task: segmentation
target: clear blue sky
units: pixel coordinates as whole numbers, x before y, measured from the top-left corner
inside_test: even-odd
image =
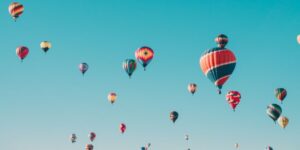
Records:
[[[299,140],[300,136],[299,65],[300,47],[295,40],[300,31],[300,2],[296,0],[238,0],[200,0],[196,1],[170,0],[56,0],[19,0],[26,7],[23,14],[15,23],[8,13],[9,0],[1,0],[0,5],[1,38],[0,49],[1,70],[0,81],[0,149],[7,150],[82,150],[88,142],[87,134],[91,131],[97,132],[97,137],[94,145],[96,150],[106,149],[115,150],[136,150],[151,141],[153,150],[183,150],[189,147],[193,150],[232,150],[238,141],[242,150],[262,150],[269,144],[276,150],[297,150],[300,146]],[[235,52],[237,59],[237,65],[233,74],[223,89],[223,94],[230,90],[239,90],[243,96],[236,112],[232,112],[223,95],[216,94],[216,89],[199,68],[199,58],[206,49],[215,47],[214,37],[220,33],[225,33],[229,38],[228,48]],[[130,80],[122,68],[122,61],[128,58],[134,58],[134,51],[143,44],[152,47],[156,53],[145,73],[140,64]],[[289,92],[282,106],[284,115],[290,119],[290,125],[284,130],[274,124],[265,112],[267,104],[278,103],[273,93],[276,87],[285,87]],[[22,64],[15,53],[15,48],[21,45],[27,46],[31,51]],[[53,48],[45,55],[38,45],[44,40],[51,41]],[[87,62],[90,68],[83,79],[77,67],[80,62]],[[118,99],[113,107],[106,99],[109,91],[115,91],[118,95]],[[190,81],[198,84],[198,92],[193,96],[187,92],[187,85]],[[174,126],[169,119],[169,113],[174,110],[179,111],[179,118]],[[78,139],[77,144],[71,144],[68,139],[70,133],[77,133]],[[122,136],[118,129],[121,122],[127,123],[127,132]],[[188,145],[184,139],[185,134],[191,135]]]

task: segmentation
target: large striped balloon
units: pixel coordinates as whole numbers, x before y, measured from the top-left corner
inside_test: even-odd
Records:
[[[210,79],[219,89],[219,94],[221,94],[221,90],[223,85],[228,79],[233,72],[235,68],[236,64],[236,58],[233,52],[226,48],[225,47],[228,41],[227,37],[225,35],[221,34],[216,39],[217,44],[218,42],[218,47],[207,50],[201,57],[200,60],[200,66],[202,70],[206,77]]]
[[[129,79],[135,70],[136,68],[136,61],[133,59],[126,59],[123,63],[123,69],[125,70],[129,77]]]
[[[285,98],[287,95],[287,91],[283,88],[279,88],[275,89],[275,95],[278,100],[281,101],[281,104],[282,102]]]
[[[17,2],[14,2],[10,4],[8,10],[9,8],[9,12],[13,19],[16,21],[17,18],[23,13],[24,9],[23,5]]]
[[[16,49],[16,53],[21,60],[21,61],[28,55],[29,51],[29,49],[28,48],[24,46],[21,46]]]
[[[282,110],[280,106],[276,104],[271,104],[267,107],[267,111],[266,111],[268,116],[275,122],[277,121],[277,120],[280,116],[282,112]]]
[[[154,52],[150,47],[144,46],[136,50],[135,55],[135,56],[137,60],[144,68],[145,71],[146,67],[146,66],[150,63],[153,58],[154,54]]]

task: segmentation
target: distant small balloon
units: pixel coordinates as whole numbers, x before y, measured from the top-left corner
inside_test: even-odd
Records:
[[[270,146],[268,146],[267,145],[266,150],[272,150],[274,149]]]
[[[124,133],[126,129],[126,125],[123,123],[121,123],[119,128],[120,128],[121,133],[123,134]]]
[[[85,150],[93,150],[94,146],[92,144],[88,144],[85,146]]]
[[[40,46],[42,50],[43,50],[46,54],[48,50],[52,47],[51,43],[47,41],[44,41],[40,43]]]
[[[18,17],[22,14],[24,10],[24,6],[21,4],[17,2],[14,2],[10,4],[8,10],[9,8],[9,12],[13,19],[16,21]]]
[[[196,92],[197,88],[197,84],[193,83],[190,83],[188,86],[188,91],[192,94],[194,94]]]
[[[300,44],[300,34],[299,36],[298,34],[297,39],[298,44]]]
[[[267,108],[267,114],[276,124],[275,120],[276,122],[277,120],[280,116],[282,112],[282,110],[280,106],[276,104],[270,104]]]
[[[79,63],[79,68],[80,72],[84,75],[89,68],[88,64],[86,63],[81,63],[80,65]]]
[[[90,132],[88,136],[91,142],[93,142],[95,140],[96,136],[97,135],[93,132]]]
[[[112,92],[108,94],[108,101],[112,104],[116,101],[117,97],[117,94],[113,92]]]
[[[70,139],[71,142],[74,143],[76,142],[77,138],[76,134],[71,134]]]
[[[287,96],[287,92],[286,89],[282,88],[279,88],[275,89],[275,95],[278,100],[282,103],[286,96]]]
[[[178,112],[174,111],[173,110],[170,114],[170,118],[173,123],[175,123],[178,118],[179,115]]]

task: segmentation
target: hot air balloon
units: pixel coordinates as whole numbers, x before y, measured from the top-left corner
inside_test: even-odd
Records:
[[[82,74],[83,76],[89,68],[89,67],[87,63],[82,63],[80,64],[79,65],[79,69]]]
[[[222,87],[234,71],[236,64],[236,58],[233,52],[226,48],[225,47],[228,41],[228,39],[226,35],[222,34],[219,34],[215,40],[218,45],[218,47],[207,50],[201,57],[200,60],[200,66],[202,70],[206,77],[212,81],[219,90],[218,91],[220,95]]]
[[[141,150],[146,150],[146,148],[145,147],[141,147]]]
[[[135,56],[137,60],[144,68],[144,70],[146,70],[146,66],[150,63],[153,58],[154,54],[154,52],[150,47],[144,46],[136,50],[135,55]]]
[[[108,94],[108,99],[111,104],[112,104],[116,101],[117,97],[117,94],[113,92],[112,92]]]
[[[124,133],[126,129],[126,125],[123,123],[121,123],[119,127],[122,134]]]
[[[283,88],[278,88],[276,89],[275,90],[275,95],[278,100],[282,103],[285,98],[287,95],[287,91]]]
[[[15,22],[19,16],[23,13],[24,9],[23,5],[17,2],[14,2],[10,4],[8,9],[10,14],[14,20]]]
[[[77,138],[76,134],[71,134],[70,139],[71,142],[74,143],[75,143]]]
[[[270,104],[267,108],[267,113],[270,118],[273,119],[274,122],[276,123],[277,120],[280,116],[282,112],[282,110],[280,106],[276,104]]]
[[[136,61],[133,59],[126,59],[123,63],[123,69],[125,70],[129,77],[129,79],[135,70],[136,68]]]
[[[298,34],[297,39],[298,44],[300,44],[300,34],[299,36]]]
[[[233,110],[235,111],[237,105],[240,103],[241,95],[238,91],[229,91],[226,96],[226,99]]]
[[[90,132],[88,136],[91,142],[93,142],[95,140],[96,136],[97,135],[93,132]]]
[[[282,116],[280,117],[279,117],[277,121],[280,126],[280,127],[285,128],[286,128],[287,124],[288,126],[289,120],[287,117],[283,116]]]
[[[273,150],[273,148],[269,146],[268,147],[267,145],[266,150]]]
[[[16,49],[16,53],[21,60],[22,62],[24,58],[28,55],[29,51],[29,49],[28,48],[24,46],[21,46]]]
[[[52,47],[51,43],[47,41],[44,41],[40,43],[40,46],[42,50],[43,50],[46,54],[48,50]]]
[[[237,149],[239,148],[239,144],[237,142],[235,145],[236,150]]]
[[[185,140],[188,141],[189,139],[189,135],[186,134],[185,136]]]
[[[173,110],[170,114],[170,118],[173,123],[175,123],[178,118],[179,115],[178,112],[174,111]]]
[[[86,144],[85,149],[86,150],[93,150],[94,146],[91,144]]]
[[[148,143],[147,146],[148,149],[151,145],[151,143]]]
[[[190,83],[188,86],[188,91],[194,95],[194,93],[195,93],[197,89],[197,85],[194,83]]]

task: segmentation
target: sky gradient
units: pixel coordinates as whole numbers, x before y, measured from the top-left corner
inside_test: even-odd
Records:
[[[88,133],[93,130],[97,135],[94,145],[95,150],[135,150],[151,141],[153,150],[181,150],[189,148],[193,150],[233,150],[236,142],[240,143],[240,150],[263,150],[268,144],[276,150],[299,150],[300,121],[299,80],[300,73],[299,66],[300,47],[295,38],[300,32],[300,1],[296,0],[239,0],[192,0],[188,1],[176,0],[78,0],[74,1],[68,0],[20,0],[25,9],[21,17],[15,23],[8,13],[8,6],[12,1],[2,0],[0,4],[1,39],[0,48],[1,71],[0,84],[0,148],[4,150],[82,150],[88,142]],[[214,86],[203,74],[199,66],[199,58],[204,51],[215,46],[214,38],[221,33],[227,34],[229,41],[226,47],[234,52],[237,58],[237,63],[234,73],[224,86],[222,95],[218,95]],[[128,58],[134,58],[135,49],[145,45],[151,47],[155,53],[154,58],[144,72],[140,64],[130,80],[122,68],[122,62]],[[282,106],[284,115],[290,119],[290,123],[284,131],[265,114],[267,105],[280,102],[274,97],[274,90],[278,87],[287,88],[288,94]],[[239,90],[242,96],[241,102],[236,111],[232,111],[225,100],[225,93],[229,90]],[[22,64],[16,55],[15,49],[22,45],[28,47],[30,51]],[[46,55],[39,47],[40,41],[49,40],[53,45]],[[90,67],[83,78],[78,69],[78,63],[87,62]],[[113,107],[107,100],[107,94],[112,91],[118,93],[118,98]],[[187,85],[192,82],[198,83],[198,90],[193,97],[187,90]],[[169,113],[175,109],[180,115],[175,125],[169,120]],[[71,133],[76,133],[79,141],[73,145],[68,138]],[[119,126],[123,121],[127,126],[126,134],[120,135]],[[188,144],[184,139],[184,134],[190,134],[190,139]]]

